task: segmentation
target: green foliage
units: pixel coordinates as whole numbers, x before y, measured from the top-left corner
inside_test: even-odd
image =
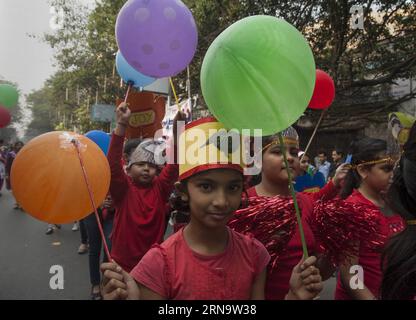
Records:
[[[329,73],[336,82],[337,96],[334,104],[328,114],[340,113],[344,118],[352,115],[345,112],[345,106],[358,109],[361,103],[370,102],[376,99],[380,101],[380,110],[391,109],[400,102],[412,98],[415,94],[406,96],[398,101],[389,95],[389,87],[396,79],[409,77],[411,73],[415,74],[416,56],[416,6],[415,1],[368,0],[364,1],[352,0],[313,0],[293,1],[271,0],[183,0],[192,11],[198,26],[199,34],[198,52],[190,66],[192,93],[198,93],[202,99],[200,87],[200,70],[204,56],[210,44],[228,26],[244,17],[257,14],[273,15],[286,20],[294,25],[305,35],[313,50],[317,67]],[[54,128],[71,129],[75,126],[80,130],[84,131],[92,129],[99,125],[90,122],[88,109],[95,102],[97,91],[99,102],[113,104],[118,96],[122,96],[125,89],[120,88],[120,80],[114,69],[115,56],[117,49],[114,31],[117,15],[125,0],[97,0],[95,8],[90,12],[80,0],[52,0],[51,4],[65,12],[65,27],[52,34],[45,35],[45,39],[56,51],[55,59],[59,70],[45,85],[49,90],[48,99],[50,125]],[[354,29],[350,26],[351,15],[350,8],[355,5],[361,5],[364,10],[364,30]],[[186,95],[186,71],[174,79],[180,95]],[[68,100],[65,99],[68,88]],[[200,98],[200,105],[205,103]]]

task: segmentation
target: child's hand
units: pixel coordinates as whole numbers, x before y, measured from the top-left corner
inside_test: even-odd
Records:
[[[300,263],[294,267],[290,280],[290,288],[289,292],[286,297],[287,300],[311,300],[317,296],[321,292],[323,288],[322,279],[320,275],[319,269],[314,266],[318,258],[312,256],[303,261],[303,258]]]
[[[338,188],[343,186],[345,179],[347,175],[351,168],[351,165],[347,164],[341,164],[336,170],[333,180],[334,185]]]
[[[118,107],[116,111],[117,123],[117,124],[121,124],[127,126],[129,121],[130,115],[131,117],[131,112],[126,103],[122,102]]]
[[[109,209],[110,208],[113,206],[112,200],[110,196],[107,196],[105,200],[103,202],[102,207],[105,208]]]
[[[103,263],[100,267],[103,274],[103,298],[106,300],[139,300],[139,289],[134,279],[126,272],[119,266],[116,263],[112,262],[110,263]]]

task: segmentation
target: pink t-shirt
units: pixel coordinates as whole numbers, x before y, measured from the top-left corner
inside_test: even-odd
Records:
[[[148,252],[131,272],[131,274],[135,280],[166,299],[185,300],[250,300],[254,280],[266,267],[270,260],[270,256],[264,246],[257,240],[228,229],[229,235],[229,241],[226,249],[223,253],[213,256],[204,256],[192,251],[185,241],[182,229],[170,237],[160,245],[156,245]]]

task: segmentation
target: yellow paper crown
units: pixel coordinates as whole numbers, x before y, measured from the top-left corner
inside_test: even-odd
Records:
[[[179,164],[179,179],[183,180],[191,176],[204,171],[212,169],[224,168],[233,169],[242,172],[244,167],[241,149],[242,141],[240,134],[233,130],[227,131],[223,125],[211,116],[210,118],[203,118],[192,122],[186,125],[185,130],[179,137],[179,154],[178,158]]]

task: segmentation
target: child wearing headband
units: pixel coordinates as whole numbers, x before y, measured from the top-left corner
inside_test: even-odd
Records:
[[[281,132],[289,168],[286,168],[283,155],[283,150],[277,134],[270,136],[263,137],[260,182],[248,190],[248,197],[253,198],[274,197],[279,196],[287,199],[286,204],[292,199],[289,187],[288,169],[291,173],[292,178],[296,178],[300,170],[300,160],[298,156],[299,148],[299,140],[297,132],[292,126]],[[303,255],[301,237],[297,226],[296,231],[286,246],[284,254],[281,254],[277,262],[270,263],[268,267],[268,276],[266,284],[266,300],[283,300],[290,285],[290,278],[292,270]],[[323,188],[319,192],[311,193],[298,192],[296,195],[300,208],[306,243],[310,254],[318,256],[322,254],[308,221],[313,211],[315,201],[322,199],[331,199],[337,196],[342,179],[346,176],[347,169],[342,165],[338,170],[336,176]],[[261,216],[256,218],[257,223],[252,227],[255,234],[270,234],[261,242],[267,246],[281,231],[271,223],[265,223],[273,214],[274,207],[265,210]],[[335,270],[323,256],[318,260],[317,265],[324,280],[329,278]],[[236,227],[236,231],[244,231],[245,226],[238,223],[238,214],[232,224]],[[268,246],[269,252],[272,256],[279,250],[274,246]]]
[[[369,138],[364,138],[352,143],[349,154],[352,154],[351,169],[346,178],[345,184],[341,193],[341,197],[352,203],[364,205],[369,210],[375,209],[379,215],[380,233],[384,235],[387,239],[404,228],[402,218],[391,210],[385,201],[385,197],[393,178],[393,173],[394,163],[387,153],[387,144],[384,140]],[[378,251],[366,249],[361,243],[356,243],[357,250],[356,255],[340,266],[340,271],[335,295],[335,299],[342,300],[354,299],[359,300],[365,300],[378,299],[382,275],[381,266],[381,252],[384,246],[384,243],[379,246]],[[359,265],[359,269],[355,268]],[[358,281],[353,280],[358,278]]]

